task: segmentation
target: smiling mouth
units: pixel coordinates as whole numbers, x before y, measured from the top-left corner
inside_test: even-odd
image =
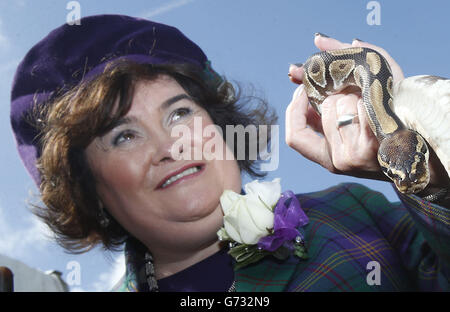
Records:
[[[161,183],[158,185],[157,189],[163,189],[175,184],[186,178],[189,178],[201,172],[204,167],[203,165],[192,165],[187,168],[182,168],[179,172],[175,174],[171,174],[169,178],[167,178],[163,179]]]

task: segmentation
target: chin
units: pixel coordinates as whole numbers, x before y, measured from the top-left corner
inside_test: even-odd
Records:
[[[223,190],[213,183],[190,183],[186,181],[187,183],[180,184],[164,194],[164,200],[168,209],[174,210],[175,214],[184,219],[184,221],[194,221],[205,217],[213,213],[216,209],[220,209],[220,197],[223,191]]]
[[[217,209],[221,211],[220,203],[220,199],[221,193],[203,192],[196,194],[190,198],[189,202],[185,201],[184,203],[186,211],[193,219],[198,219],[206,217],[211,214]]]

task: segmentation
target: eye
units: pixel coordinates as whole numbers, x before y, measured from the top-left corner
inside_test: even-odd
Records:
[[[179,108],[173,111],[170,116],[170,120],[171,122],[175,122],[182,118],[187,116],[191,114],[192,110],[190,108],[186,107],[181,107],[183,108]]]
[[[117,146],[125,142],[127,142],[131,141],[136,138],[136,134],[133,131],[127,130],[120,133],[116,136],[113,139],[112,144],[115,146]]]

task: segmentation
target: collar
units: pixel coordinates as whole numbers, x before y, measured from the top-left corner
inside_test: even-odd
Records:
[[[218,252],[203,260],[177,273],[157,281],[160,291],[185,292],[214,291],[221,292],[229,289],[234,280],[234,264],[232,258],[228,253],[228,248],[223,248]],[[119,282],[113,289],[113,291],[137,292],[144,292],[149,290],[146,278],[145,269],[145,256],[146,248],[134,238],[130,238],[126,241],[124,250],[125,256],[126,270],[125,274]]]
[[[268,291],[277,292],[285,290],[299,263],[299,259],[294,256],[290,256],[287,260],[281,261],[269,256],[256,263],[240,269],[234,272],[234,278],[236,282],[236,291],[241,292]],[[126,242],[125,247],[126,274],[111,291],[134,292],[143,292],[148,291],[148,287],[145,274],[145,263],[144,259],[145,251],[140,243],[133,239]],[[183,275],[192,276],[191,274],[196,273],[201,276],[208,276],[204,273],[200,275],[201,268],[196,266],[205,262],[209,263],[214,262],[220,252],[194,265],[168,278],[162,279],[162,283],[168,283],[163,290],[170,291],[205,291],[206,284],[202,283],[195,287],[186,283],[180,286],[184,289],[175,290],[177,278],[183,279]],[[225,283],[218,286],[223,288],[207,291],[226,291]],[[226,253],[221,250],[222,255]],[[201,280],[197,278],[193,280]]]

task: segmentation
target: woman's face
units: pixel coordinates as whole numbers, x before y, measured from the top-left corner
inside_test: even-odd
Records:
[[[153,81],[141,81],[136,84],[130,111],[112,130],[103,136],[95,139],[85,150],[88,162],[96,179],[97,192],[108,210],[122,226],[154,252],[161,251],[169,248],[181,251],[197,248],[216,241],[216,232],[222,224],[222,213],[219,202],[220,196],[225,189],[230,189],[240,193],[241,185],[240,171],[236,160],[202,158],[195,160],[184,160],[172,155],[172,145],[178,141],[176,150],[180,157],[184,154],[198,155],[211,137],[202,137],[202,131],[194,131],[194,119],[198,128],[200,119],[202,129],[212,125],[212,120],[206,111],[194,102],[179,84],[173,79],[167,76],[162,76]],[[172,129],[176,126],[182,126],[190,131],[190,136],[171,136]],[[227,151],[226,143],[222,140],[223,150]],[[182,146],[191,146],[190,151]]]

